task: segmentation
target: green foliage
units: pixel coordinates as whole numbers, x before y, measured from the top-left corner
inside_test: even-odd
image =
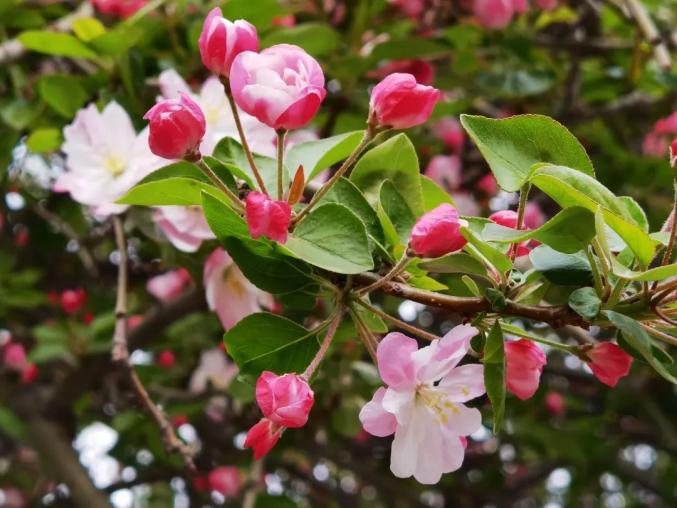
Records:
[[[364,134],[363,131],[353,131],[318,140],[304,142],[293,146],[286,155],[285,160],[285,164],[294,171],[299,165],[303,165],[306,175],[306,179],[309,181],[316,177],[321,171],[346,158],[358,145]]]
[[[572,292],[569,297],[569,306],[582,317],[587,320],[592,321],[598,316],[602,303],[594,289],[590,287],[582,287]]]
[[[505,377],[506,362],[505,358],[504,339],[500,324],[496,321],[487,336],[484,349],[483,361],[484,367],[484,381],[487,394],[491,402],[493,410],[493,427],[494,433],[498,433],[502,427],[505,411],[505,400],[506,396]]]

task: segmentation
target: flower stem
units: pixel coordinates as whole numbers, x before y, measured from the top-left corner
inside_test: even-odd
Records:
[[[284,146],[284,142],[287,131],[286,129],[276,129],[277,139],[277,199],[282,200],[284,195],[283,188],[283,168]]]
[[[530,183],[525,183],[520,190],[519,198],[518,211],[517,210],[518,215],[517,219],[516,230],[521,230],[523,226],[526,206],[531,185]],[[518,244],[512,244],[510,250],[510,259],[514,262],[517,254],[518,248]]]
[[[409,260],[409,258],[405,250],[405,252],[401,258],[391,269],[388,273],[381,278],[375,282],[369,285],[358,290],[357,294],[361,296],[369,293],[381,287],[390,281],[404,270]]]
[[[677,222],[676,218],[677,212],[677,177],[673,182],[674,194],[672,216],[672,222],[670,232],[670,236],[669,241],[664,254],[661,265],[665,265],[669,264],[672,258],[672,254],[675,242],[677,235]]]
[[[586,247],[585,252],[586,256],[591,267],[591,271],[593,276],[594,285],[597,295],[601,298],[603,295],[603,286],[601,276],[596,262],[593,255],[588,247]]]
[[[356,310],[351,306],[349,308],[349,312],[352,319],[356,326],[358,334],[364,345],[374,364],[377,365],[377,357],[376,353],[378,342],[374,336],[360,317]]]
[[[334,174],[315,194],[306,207],[298,214],[294,220],[294,224],[299,223],[317,204],[331,188],[347,171],[357,159],[368,145],[374,138],[376,130],[373,126],[368,124],[367,128],[362,139],[358,145]]]
[[[256,164],[254,158],[247,141],[242,125],[238,110],[233,97],[232,92],[228,78],[222,76],[221,81],[224,87],[225,93],[228,100],[239,136],[241,145],[259,187],[263,193],[268,194],[266,187]]]
[[[315,356],[302,375],[307,381],[312,376],[326,354],[343,316],[344,308],[340,302],[336,309],[334,317],[330,323],[319,349]]]
[[[228,197],[239,212],[244,212],[244,207],[241,201],[237,195],[231,190],[227,186],[213,171],[204,161],[201,157],[195,162],[203,172],[215,185],[218,188]]]

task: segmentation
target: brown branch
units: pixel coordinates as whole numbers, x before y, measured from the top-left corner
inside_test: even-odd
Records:
[[[126,374],[133,390],[139,402],[143,408],[151,417],[159,428],[167,453],[178,452],[182,457],[185,465],[191,473],[197,472],[192,457],[192,450],[182,441],[177,436],[172,425],[166,415],[152,400],[129,360],[129,350],[127,340],[127,319],[126,304],[127,282],[127,249],[122,222],[119,216],[113,216],[113,223],[117,248],[120,255],[118,269],[118,279],[115,315],[116,321],[112,344],[111,358]]]
[[[483,312],[491,312],[496,310],[486,298],[480,297],[457,297],[414,288],[405,284],[394,282],[388,282],[379,289],[390,295],[421,303],[433,307],[443,308],[465,316],[471,316]],[[546,323],[555,328],[560,328],[566,325],[573,325],[586,327],[587,323],[577,314],[566,305],[543,306],[537,305],[526,305],[507,300],[504,308],[500,309],[501,314],[521,317]],[[379,276],[372,273],[363,273],[354,277],[355,281],[362,285],[370,284],[378,280]]]
[[[647,12],[640,0],[621,0],[623,4],[638,27],[644,38],[653,48],[656,62],[663,71],[670,71],[672,64],[670,54],[652,19]]]

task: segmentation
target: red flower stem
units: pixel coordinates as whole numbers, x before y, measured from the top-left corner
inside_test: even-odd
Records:
[[[343,316],[344,309],[342,304],[339,302],[334,317],[329,325],[324,338],[317,353],[311,362],[301,376],[307,380],[312,376],[326,354],[332,341],[334,336]]]

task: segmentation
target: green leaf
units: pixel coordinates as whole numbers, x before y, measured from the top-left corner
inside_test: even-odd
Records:
[[[574,311],[586,320],[590,321],[596,318],[600,311],[602,303],[594,289],[590,287],[584,287],[577,289],[570,294],[568,304]]]
[[[566,254],[558,252],[547,246],[543,245],[533,249],[529,256],[535,270],[542,273],[548,280],[556,284],[570,286],[589,285],[593,283],[591,268],[586,256],[581,252],[573,254]]]
[[[19,35],[18,39],[27,49],[45,54],[75,58],[85,58],[92,59],[96,58],[96,53],[75,37],[69,34],[65,33],[50,31],[25,31]]]
[[[240,143],[236,140],[230,137],[226,137],[221,139],[214,149],[212,156],[226,165],[231,172],[236,176],[246,181],[250,188],[257,189],[256,180]],[[271,191],[277,188],[277,164],[275,159],[255,154],[254,157],[255,163],[268,191]],[[289,181],[289,174],[285,165],[283,172],[283,179],[286,185]]]
[[[326,23],[310,22],[297,25],[293,27],[277,29],[261,39],[260,44],[261,48],[266,48],[273,45],[280,44],[292,44],[302,47],[305,51],[314,56],[324,56],[334,51],[339,44],[340,38],[339,33]]]
[[[337,203],[343,205],[360,218],[366,227],[368,234],[380,243],[384,242],[384,234],[377,214],[357,187],[349,180],[341,177],[330,189],[320,203]]]
[[[26,427],[23,421],[8,408],[0,405],[0,430],[8,436],[16,440],[22,439],[26,434]]]
[[[446,203],[456,206],[453,199],[446,191],[430,178],[424,175],[421,175],[420,180],[422,190],[423,204],[424,211],[426,212],[430,211],[441,204]]]
[[[34,152],[41,153],[57,150],[61,146],[62,140],[61,132],[59,129],[49,128],[42,128],[32,131],[26,142],[29,149]]]
[[[635,271],[626,267],[617,261],[615,257],[612,257],[612,270],[615,275],[626,280],[637,281],[658,281],[677,276],[677,264],[672,264],[661,266],[644,271]]]
[[[404,39],[390,40],[377,45],[372,51],[370,57],[376,62],[387,59],[401,59],[440,56],[451,53],[451,47],[431,39],[421,37]]]
[[[307,177],[307,181],[311,180],[315,177],[323,170],[347,158],[358,145],[364,135],[364,131],[353,131],[323,139],[304,142],[293,146],[288,152],[285,157],[285,164],[294,171],[302,164]]]
[[[416,221],[413,213],[404,198],[390,181],[387,180],[382,183],[379,193],[379,199],[377,213],[387,240],[394,246],[403,245],[407,244],[412,229]]]
[[[670,373],[666,366],[653,355],[652,340],[648,334],[636,320],[622,314],[612,311],[604,311],[603,313],[611,322],[615,326],[619,329],[627,343],[645,359],[656,371],[660,375],[674,384],[677,384],[677,378]]]
[[[423,201],[418,160],[415,149],[408,137],[404,134],[399,134],[370,150],[359,160],[352,172],[350,179],[365,195],[372,206],[377,204],[382,183],[386,180],[390,180],[405,199],[407,204],[416,217],[423,213]]]
[[[226,198],[210,181],[196,165],[185,161],[181,161],[156,170],[143,179],[116,203],[147,206],[163,206],[172,205],[183,206],[202,205],[202,193],[206,192],[225,200]],[[221,179],[227,181],[228,177],[222,174]]]
[[[648,232],[649,230],[649,223],[646,214],[639,204],[630,196],[621,196],[616,198],[620,206],[624,207],[626,212],[643,231]]]
[[[467,227],[461,227],[460,229],[463,236],[474,249],[479,252],[484,259],[485,259],[500,272],[505,273],[512,269],[513,263],[507,255],[483,241],[470,229]]]
[[[420,262],[418,266],[426,271],[434,273],[447,274],[457,273],[474,275],[483,277],[487,277],[487,269],[479,260],[465,253],[459,252],[457,253],[451,253],[441,257]]]
[[[536,164],[545,163],[568,166],[589,175],[594,175],[593,166],[584,148],[566,128],[552,118],[539,115],[517,115],[504,119],[492,119],[480,116],[461,115],[461,123],[474,141],[489,165],[501,188],[508,191],[518,191],[527,180],[532,167]]]
[[[299,373],[303,372],[314,356],[319,348],[317,336],[300,325],[286,318],[268,313],[257,313],[248,316],[239,322],[224,335],[224,341],[228,352],[240,369],[241,373],[256,376],[267,370],[279,374],[295,372]]]
[[[502,243],[516,243],[531,239],[535,239],[561,252],[571,254],[586,248],[595,235],[594,214],[587,209],[580,207],[572,207],[561,211],[554,217],[538,228],[533,230],[518,230],[494,224],[487,224],[482,235],[484,240]]]
[[[104,26],[98,19],[90,17],[82,17],[73,21],[72,29],[77,38],[84,42],[88,42],[100,36],[106,32],[106,30]]]
[[[338,273],[350,274],[359,273],[373,268],[373,261],[370,253],[368,236],[364,225],[360,219],[345,206],[333,203],[329,203],[317,208],[307,215],[305,219],[297,225],[293,233],[289,235],[285,248],[301,259],[315,266]]]
[[[209,226],[219,241],[223,242],[227,238],[233,237],[245,240],[251,239],[247,225],[244,219],[240,216],[230,207],[218,199],[205,192],[202,196],[202,203],[204,214]]]
[[[493,410],[493,431],[495,434],[500,431],[504,417],[506,392],[505,381],[505,362],[504,339],[500,325],[497,320],[494,324],[487,337],[484,349],[483,361],[484,367],[484,381],[487,394],[491,402]]]
[[[79,79],[73,76],[56,74],[42,76],[38,82],[38,91],[43,100],[53,109],[58,113],[66,118],[71,119],[75,114],[85,103],[88,97],[87,93],[80,83]]]
[[[647,233],[634,223],[625,206],[605,187],[593,178],[566,167],[556,166],[547,166],[537,169],[531,179],[532,183],[556,201],[563,208],[578,206],[586,208],[594,213],[600,207],[606,224],[618,234],[632,250],[643,266],[648,266],[653,258],[657,242],[651,239]]]

